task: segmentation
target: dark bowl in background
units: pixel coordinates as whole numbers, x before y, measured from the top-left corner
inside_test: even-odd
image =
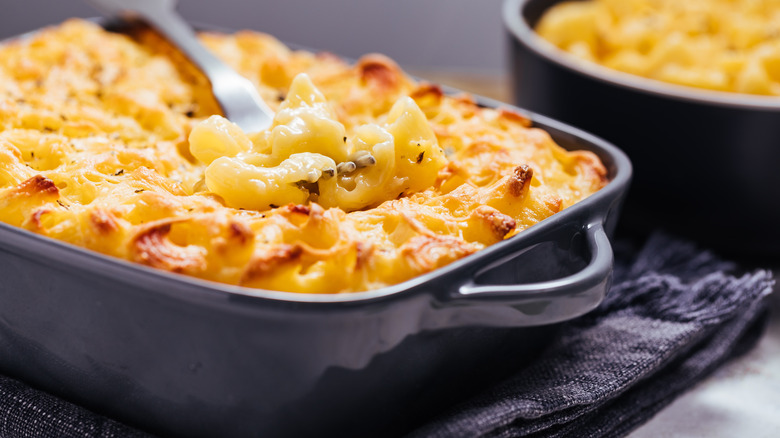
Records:
[[[634,166],[635,172],[630,194],[624,207],[621,229],[641,233],[660,228],[697,240],[721,251],[744,257],[758,256],[776,258],[780,255],[780,98],[709,91],[669,84],[616,71],[579,59],[562,51],[536,34],[532,29],[545,11],[561,0],[504,0],[503,17],[510,39],[510,61],[515,102],[520,106],[565,122],[600,136],[616,144],[628,154]]]

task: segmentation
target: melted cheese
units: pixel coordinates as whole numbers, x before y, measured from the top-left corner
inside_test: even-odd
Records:
[[[335,113],[307,75],[303,73],[293,79],[287,98],[281,105],[269,130],[257,134],[255,143],[235,125],[220,116],[214,116],[195,126],[189,137],[190,152],[208,167],[205,172],[205,184],[210,191],[222,197],[230,207],[262,210],[289,203],[299,204],[314,201],[325,207],[335,207],[350,211],[371,207],[404,194],[409,194],[424,190],[434,184],[439,171],[447,161],[425,116],[412,98],[404,96],[398,99],[389,112],[383,124],[367,124],[355,127],[348,137],[346,127],[337,120]],[[341,172],[337,163],[360,163],[369,160],[369,165]]]

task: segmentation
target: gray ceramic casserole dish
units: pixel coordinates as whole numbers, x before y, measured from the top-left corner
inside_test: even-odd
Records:
[[[561,0],[504,0],[503,20],[509,33],[515,101],[520,106],[565,122],[594,133],[620,146],[630,157],[635,167],[635,177],[621,223],[636,230],[646,230],[661,226],[704,242],[721,250],[737,252],[740,256],[761,255],[780,256],[780,151],[780,98],[709,91],[669,84],[627,74],[575,59],[538,36],[532,29],[545,11]]]
[[[558,324],[588,312],[601,302],[610,284],[613,257],[609,239],[631,176],[631,165],[625,155],[607,142],[554,120],[528,113],[535,125],[546,130],[565,148],[592,150],[606,164],[610,183],[596,194],[513,237],[429,274],[381,290],[339,295],[297,294],[229,286],[164,272],[98,254],[0,223],[0,372],[146,431],[167,436],[370,436],[397,435],[533,358],[552,337]],[[499,106],[498,102],[481,99],[483,106]]]

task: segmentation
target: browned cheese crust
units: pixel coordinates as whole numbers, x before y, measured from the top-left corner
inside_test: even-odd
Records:
[[[597,191],[607,183],[605,168],[595,155],[583,151],[569,152],[554,144],[549,135],[512,110],[480,108],[468,95],[445,96],[437,85],[413,82],[393,61],[381,55],[366,55],[353,66],[330,54],[292,51],[270,36],[252,32],[201,35],[206,45],[250,80],[273,109],[278,109],[295,75],[306,72],[349,132],[365,123],[382,123],[392,105],[402,96],[410,96],[423,111],[447,159],[432,187],[416,193],[402,193],[370,208],[347,212],[339,208],[325,209],[316,203],[284,205],[264,211],[233,209],[203,186],[204,166],[189,153],[188,136],[194,125],[218,111],[204,79],[164,42],[148,31],[129,35],[111,34],[88,22],[73,20],[0,47],[0,221],[46,236],[156,268],[220,282],[276,290],[316,293],[335,293],[373,289],[405,281],[506,239]],[[409,157],[418,164],[424,157]]]

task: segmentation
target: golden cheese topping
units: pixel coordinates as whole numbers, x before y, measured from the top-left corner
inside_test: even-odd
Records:
[[[513,235],[592,194],[606,184],[606,170],[591,152],[564,150],[522,116],[509,110],[481,108],[468,95],[445,96],[438,86],[412,81],[389,58],[367,54],[353,66],[332,55],[293,51],[268,35],[250,32],[201,35],[204,44],[254,83],[276,114],[269,130],[248,134],[221,116],[204,78],[153,32],[135,31],[130,35],[109,33],[89,22],[73,20],[0,47],[0,218],[3,222],[110,255],[161,269],[215,281],[265,289],[313,293],[334,293],[367,290],[395,284],[445,265]]]
[[[780,0],[589,0],[558,3],[548,10],[537,25],[539,35],[564,50],[576,56],[620,71],[676,84],[714,90],[776,96],[780,96]]]

